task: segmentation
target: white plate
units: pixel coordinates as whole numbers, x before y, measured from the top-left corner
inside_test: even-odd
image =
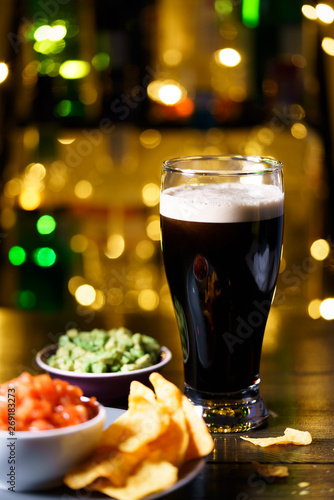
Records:
[[[72,499],[95,500],[107,500],[109,497],[98,492],[91,492],[83,490],[78,491],[69,489],[66,486],[45,491],[24,493],[25,492],[15,492],[14,495],[12,491],[1,490],[0,495],[1,500],[68,500]],[[184,486],[196,477],[204,467],[205,463],[204,458],[187,462],[181,468],[179,472],[179,479],[172,487],[145,497],[145,500],[156,500]],[[108,427],[124,410],[113,408],[106,408],[107,415],[106,420],[105,427]]]

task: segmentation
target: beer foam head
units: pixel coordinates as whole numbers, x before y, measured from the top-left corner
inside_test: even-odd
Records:
[[[220,184],[192,185],[184,185],[166,189],[160,196],[160,214],[173,219],[197,222],[243,222],[273,218],[282,215],[284,195],[278,186],[273,185],[237,183],[224,183]]]

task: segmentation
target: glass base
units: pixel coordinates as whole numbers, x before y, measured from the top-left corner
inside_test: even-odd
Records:
[[[253,385],[243,390],[237,392],[221,394],[214,394],[199,392],[193,389],[186,384],[184,394],[193,404],[197,413],[203,418],[207,425],[210,432],[215,434],[222,433],[231,433],[248,431],[262,426],[266,421],[269,415],[268,411],[259,393],[259,381]]]

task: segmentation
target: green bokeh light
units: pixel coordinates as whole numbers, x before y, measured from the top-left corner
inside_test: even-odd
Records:
[[[21,265],[25,262],[26,258],[26,253],[24,249],[22,247],[18,246],[15,246],[11,247],[8,254],[9,260],[13,266],[19,266]]]
[[[34,262],[38,265],[42,267],[50,267],[55,263],[56,259],[56,254],[53,249],[52,249],[48,247],[41,247],[43,248],[39,248],[34,251],[33,256]]]
[[[110,63],[110,58],[109,54],[104,52],[100,52],[100,53],[95,54],[92,59],[92,64],[97,71],[102,71],[108,68],[108,67]]]
[[[260,0],[243,0],[242,5],[242,20],[245,25],[246,26],[250,28],[255,28],[259,25],[260,11]]]
[[[55,230],[56,226],[56,222],[54,218],[52,216],[48,215],[43,215],[38,219],[36,224],[37,230],[39,233],[44,235],[52,233]]]
[[[15,297],[16,301],[19,305],[21,307],[24,309],[31,309],[35,306],[36,302],[36,298],[35,293],[30,290],[21,290],[23,291],[16,292]]]

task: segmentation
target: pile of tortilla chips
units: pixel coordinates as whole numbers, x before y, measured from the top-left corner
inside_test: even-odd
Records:
[[[73,489],[85,488],[102,492],[119,500],[136,500],[169,487],[177,481],[179,469],[184,462],[207,455],[213,450],[214,443],[203,420],[196,413],[192,405],[176,386],[165,379],[158,373],[151,373],[150,380],[156,393],[138,381],[132,381],[130,388],[128,410],[117,419],[103,434],[99,447],[90,459],[67,474],[64,480],[65,484]]]

